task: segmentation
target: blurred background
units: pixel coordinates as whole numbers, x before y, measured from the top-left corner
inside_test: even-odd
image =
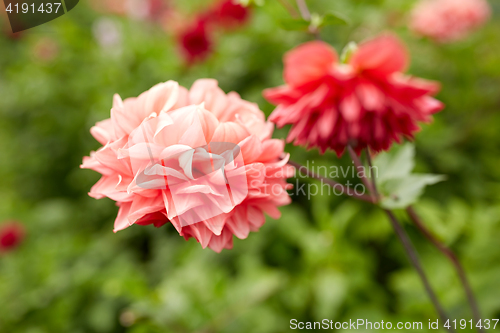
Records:
[[[367,204],[336,196],[293,197],[293,204],[282,208],[282,219],[268,220],[264,227],[244,240],[235,239],[234,249],[218,254],[201,248],[194,239],[186,242],[171,225],[159,228],[136,226],[114,234],[112,230],[117,208],[110,199],[94,200],[86,194],[99,177],[96,172],[78,169],[83,157],[100,146],[88,132],[93,123],[108,118],[114,92],[125,98],[137,95],[159,82],[175,80],[188,88],[197,78],[215,77],[226,92],[237,91],[243,98],[257,103],[268,116],[273,109],[261,96],[262,89],[282,84],[282,54],[312,37],[305,32],[284,30],[281,21],[291,17],[279,0],[265,0],[264,5],[236,8],[215,0],[153,1],[81,1],[74,10],[50,23],[13,35],[3,14],[1,18],[0,57],[0,243],[0,332],[16,333],[71,332],[289,332],[289,320],[312,321],[327,318],[338,322],[361,318],[373,321],[424,321],[438,317],[383,213]],[[408,29],[408,19],[415,0],[308,0],[312,12],[324,13],[331,10],[344,14],[350,24],[325,27],[320,35],[339,51],[351,40],[358,42],[390,29],[406,42],[412,56],[410,74],[443,82],[439,97],[448,107],[417,135],[417,171],[448,175],[448,180],[428,188],[423,199],[415,206],[427,226],[461,258],[479,302],[483,318],[500,318],[500,1],[489,1],[494,14],[485,26],[460,41],[445,44],[418,37]],[[425,240],[401,212],[398,213],[422,257],[424,268],[451,318],[471,320],[472,316],[457,277],[449,262]],[[315,165],[350,165],[347,155],[340,159],[332,153],[320,154],[288,145],[287,150],[297,162],[315,161]],[[285,138],[288,128],[275,131],[276,138]]]

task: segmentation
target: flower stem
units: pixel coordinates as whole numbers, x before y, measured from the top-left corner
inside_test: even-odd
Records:
[[[300,16],[296,9],[286,0],[278,0],[282,6],[286,9],[293,18],[297,18]]]
[[[305,0],[296,0],[296,2],[302,17],[304,20],[309,21],[311,20],[311,15],[308,8],[306,2],[305,4]]]
[[[437,297],[432,288],[419,260],[418,255],[408,235],[397,219],[393,212],[385,208],[384,210],[388,216],[394,230],[405,250],[410,261],[416,270],[423,284],[425,289],[441,319],[444,321],[449,320]],[[371,182],[369,181],[364,173],[364,168],[358,156],[352,147],[348,145],[348,150],[351,157],[358,170],[362,169],[361,179],[365,185],[369,188],[375,202],[377,202],[378,194],[375,176],[372,168],[372,163],[370,153],[368,149],[366,151],[366,155],[371,174]],[[453,329],[449,328],[448,330],[453,332]]]
[[[307,168],[299,163],[292,161],[288,161],[288,164],[296,168],[300,172],[305,170],[305,174],[309,177],[319,180],[333,188],[338,187],[341,191],[347,195],[366,202],[374,203],[371,197],[366,195],[361,194],[357,194],[356,191],[349,187],[330,179],[317,174]]]
[[[370,171],[370,175],[372,182],[373,192],[374,190],[374,195],[378,198],[379,196],[377,188],[375,175],[372,161],[369,148],[367,148],[366,153],[366,154],[368,165]]]
[[[438,240],[425,226],[416,212],[412,206],[409,206],[406,210],[411,220],[425,237],[441,252],[449,259],[454,266],[467,296],[468,300],[470,306],[476,323],[481,320],[480,312],[474,294],[466,276],[465,271],[458,258],[451,249],[450,249]],[[483,328],[478,328],[478,332],[484,332]]]
[[[438,313],[442,320],[446,322],[448,318],[442,307],[427,278],[419,260],[417,253],[410,239],[404,229],[400,224],[396,217],[392,211],[386,209],[385,211],[388,216],[392,226],[396,234],[400,240],[412,264],[416,270],[420,277],[424,285],[425,289]],[[454,330],[449,327],[448,331],[454,332]]]
[[[394,229],[396,234],[400,240],[410,260],[410,261],[417,271],[432,302],[442,320],[446,321],[448,318],[438,300],[424,272],[415,249],[410,239],[403,228],[398,221],[394,214],[389,210],[384,210],[388,216]],[[372,203],[377,203],[369,196],[356,194],[354,190],[335,181],[322,176],[318,175],[304,166],[296,162],[288,161],[288,164],[296,168],[300,172],[304,170],[307,176],[321,181],[332,187],[338,186],[348,195],[361,200]],[[355,164],[361,165],[358,157],[355,155],[356,159]],[[372,181],[376,181],[374,177]],[[449,330],[453,332],[450,328]]]
[[[377,199],[375,193],[374,187],[370,181],[367,178],[365,174],[365,169],[362,164],[361,161],[351,146],[348,146],[348,151],[355,166],[357,170],[357,174],[363,183],[368,189],[372,198],[372,202],[377,202]]]
[[[303,19],[309,22],[311,22],[311,14],[305,1],[306,0],[296,0],[296,3]],[[313,35],[314,36],[316,40],[321,40],[320,35],[320,34],[317,28],[313,27],[311,23],[309,29],[309,33]]]

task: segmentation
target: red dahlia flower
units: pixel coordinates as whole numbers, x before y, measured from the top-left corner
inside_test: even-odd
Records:
[[[269,89],[264,92],[264,96],[277,107],[269,119],[280,127],[288,124],[292,125],[287,140],[296,144],[319,148],[321,152],[332,149],[340,156],[349,144],[359,153],[368,147],[375,151],[388,150],[394,141],[400,142],[403,137],[412,138],[419,129],[418,122],[429,123],[432,119],[432,115],[443,108],[443,104],[432,97],[439,89],[438,83],[410,77],[402,74],[408,62],[408,56],[404,47],[398,39],[391,35],[384,35],[372,40],[362,43],[345,64],[339,63],[337,53],[328,44],[318,41],[308,42],[289,52],[284,58],[284,74],[285,86]]]

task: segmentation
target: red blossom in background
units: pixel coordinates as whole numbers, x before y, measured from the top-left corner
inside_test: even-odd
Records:
[[[60,49],[59,45],[54,39],[47,37],[42,37],[37,41],[33,47],[33,54],[36,59],[43,62],[49,62],[55,59],[59,55]]]
[[[14,249],[21,243],[24,238],[25,232],[24,228],[22,224],[18,222],[7,222],[0,226],[0,253],[6,252],[10,251]]]
[[[423,36],[429,37],[438,42],[450,42],[462,39],[475,29],[486,23],[491,15],[491,8],[486,0],[424,0],[419,2],[412,12],[410,27],[416,33]]]
[[[159,21],[163,18],[163,13],[168,10],[168,6],[164,0],[150,0],[148,1],[149,7],[148,5],[149,18],[150,18],[155,21]]]
[[[348,144],[359,153],[368,147],[375,151],[388,150],[393,142],[400,142],[403,137],[411,139],[419,129],[418,122],[432,122],[432,115],[443,108],[442,103],[431,97],[441,88],[438,83],[411,77],[401,74],[408,62],[408,56],[404,47],[398,39],[391,35],[385,35],[361,44],[346,64],[340,64],[335,50],[325,43],[316,41],[303,44],[286,54],[284,60],[284,79],[287,85],[265,90],[263,95],[277,107],[269,118],[280,127],[289,124],[293,125],[286,140],[311,148],[316,146],[322,152],[332,148],[340,157]]]
[[[226,0],[219,3],[215,8],[212,15],[211,15],[213,22],[227,28],[236,27],[245,23],[248,19],[250,15],[249,9],[231,0]]]
[[[91,0],[90,4],[97,11],[103,13],[108,13],[159,24],[166,32],[176,36],[184,59],[189,64],[205,60],[210,55],[213,50],[213,34],[216,30],[221,28],[230,30],[242,25],[247,22],[250,16],[250,9],[230,0],[217,1],[213,3],[205,10],[195,14],[194,19],[188,18],[186,14],[180,11],[174,6],[172,1],[164,0]]]
[[[181,34],[180,39],[180,44],[182,52],[186,59],[188,63],[192,63],[196,61],[204,60],[210,53],[212,48],[212,43],[209,35],[207,32],[207,27],[205,21],[199,20],[194,25],[190,27]]]
[[[228,29],[237,27],[243,24],[248,20],[250,13],[249,9],[230,0],[226,0],[218,3],[215,7],[211,8],[206,11],[199,14],[194,25],[188,27],[180,36],[181,46],[185,57],[188,63],[205,60],[212,50],[212,32],[219,27]]]

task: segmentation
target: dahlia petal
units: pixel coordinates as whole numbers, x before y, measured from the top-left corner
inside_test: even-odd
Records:
[[[444,104],[440,101],[428,96],[426,96],[416,101],[415,102],[422,111],[423,113],[427,115],[431,115],[440,111],[444,108]]]
[[[158,228],[164,225],[169,222],[168,218],[166,216],[165,212],[156,212],[154,213],[145,215],[145,216],[138,220],[137,220],[135,224],[139,225],[143,225],[143,226],[152,224],[156,227]]]
[[[83,160],[82,165],[81,163],[80,168],[85,169],[90,169],[100,173],[103,175],[109,175],[113,174],[114,170],[100,163],[95,157],[95,152],[91,152],[91,156],[89,157],[84,157]]]
[[[165,208],[162,198],[157,196],[150,198],[145,197],[136,195],[133,200],[130,209],[128,213],[128,221],[132,224],[147,214],[153,213],[161,210]]]
[[[122,99],[119,94],[114,94],[113,99],[113,108],[120,111],[124,109],[124,104]]]
[[[113,200],[120,202],[132,201],[133,196],[127,193],[128,192],[119,191],[116,189],[121,180],[121,178],[118,174],[114,174],[109,176],[103,176],[91,189],[89,195],[90,196],[96,199],[100,199],[104,197],[107,197]]]
[[[281,213],[274,204],[266,203],[264,203],[260,205],[260,206],[264,212],[268,214],[271,218],[275,219],[279,219],[281,217]],[[288,201],[287,199],[287,203],[288,205]],[[290,199],[289,196],[288,199]]]
[[[205,219],[203,222],[208,229],[215,235],[217,236],[221,235],[223,229],[226,223],[227,216],[225,216],[221,214],[222,215],[215,216],[211,218]]]
[[[253,135],[251,135],[239,143],[239,147],[241,148],[241,152],[243,160],[244,160],[245,164],[249,164],[255,161],[261,156],[263,149],[261,141]]]
[[[194,82],[189,92],[189,99],[191,103],[196,104],[205,103],[205,108],[215,115],[219,119],[224,112],[228,105],[227,100],[226,94],[219,88],[216,80],[212,79],[199,79]]]
[[[382,93],[375,85],[368,82],[364,82],[357,85],[356,90],[357,96],[363,107],[367,110],[374,111],[378,111],[383,110],[385,106],[384,103],[385,99]]]
[[[332,108],[324,110],[322,114],[319,118],[317,124],[317,129],[319,133],[319,136],[323,139],[328,139],[332,134],[335,127],[338,116],[338,114],[336,110],[332,107]]]
[[[271,138],[274,128],[274,124],[270,122],[266,122],[264,117],[259,111],[257,114],[255,109],[246,109],[244,110],[238,110],[234,115],[234,121],[242,126],[246,129],[248,133],[257,136],[261,140],[265,140]]]
[[[359,120],[361,116],[362,109],[359,101],[355,94],[351,94],[345,97],[344,97],[340,104],[340,111],[347,122],[355,122]]]
[[[204,134],[205,142],[208,143],[215,140],[213,140],[213,135],[215,131],[219,124],[219,120],[210,112],[205,109],[198,109],[199,117],[201,125],[202,133]]]
[[[130,202],[124,202],[126,203],[121,203],[120,206],[117,217],[114,224],[114,232],[116,232],[127,228],[132,225],[129,223],[128,216],[132,203]]]
[[[146,143],[138,143],[126,149],[120,149],[116,155],[118,159],[122,159],[128,157],[132,160],[136,162],[139,160],[153,161],[157,159],[163,151],[163,146],[152,143]],[[138,170],[136,167],[134,170]]]
[[[159,134],[162,131],[166,128],[173,124],[173,120],[169,117],[166,115],[162,115],[159,117],[158,118],[156,126],[156,130],[154,134],[154,138],[156,138]]]
[[[201,210],[192,212],[189,214],[185,213],[194,208],[202,207],[205,203],[202,196],[198,195],[194,196],[184,195],[176,193],[172,193],[172,198],[171,205],[166,208],[169,219],[175,217],[183,217],[180,222],[182,226],[188,225],[202,220],[198,217],[198,213],[207,213],[208,216],[210,212]],[[182,215],[187,214],[184,216]]]
[[[113,123],[113,127],[116,135],[119,137],[130,134],[137,126],[138,122],[137,118],[126,113],[125,111],[113,108],[111,111],[111,119]]]
[[[303,117],[297,122],[293,124],[291,129],[287,137],[286,141],[289,143],[298,138],[301,134],[306,132],[305,130],[307,126],[309,123],[309,118],[307,115]]]
[[[268,100],[270,103],[277,104],[291,104],[296,102],[303,96],[303,92],[301,90],[292,88],[288,86],[280,86],[275,88],[269,88],[264,90],[263,93],[264,98]]]
[[[201,125],[196,111],[199,107],[196,105],[192,105],[168,112],[168,115],[172,120],[175,124],[175,126],[169,126],[167,131],[160,131],[155,138],[155,143],[167,147],[175,144],[179,144],[179,142],[186,130],[194,124],[198,124],[198,129],[201,133]],[[153,124],[151,120],[151,122],[146,123],[145,133],[149,138],[149,134],[148,125]]]
[[[127,192],[127,189],[129,185],[133,180],[133,178],[129,176],[126,176],[118,175],[118,183],[115,188],[118,191],[123,192]]]
[[[178,86],[178,96],[176,104],[171,108],[174,110],[178,109],[184,107],[185,107],[191,104],[189,100],[189,90],[182,86]]]
[[[197,184],[199,185],[193,185],[185,187],[178,191],[176,192],[179,194],[189,194],[198,193],[209,194],[220,197],[224,196],[225,195],[219,193],[216,191],[211,187],[207,185]]]
[[[227,220],[227,226],[232,233],[237,237],[240,239],[245,239],[247,238],[250,231],[249,219],[248,219],[240,213],[235,212],[231,218]]]
[[[266,162],[274,160],[280,157],[282,151],[284,151],[285,144],[284,140],[276,139],[269,139],[271,140],[267,140],[262,143],[262,148],[260,156],[259,155],[258,160],[262,162]]]
[[[172,217],[174,218],[169,219],[167,215],[167,218],[175,228],[180,235],[183,236],[183,231],[182,233],[183,228],[178,218],[176,217]]]
[[[229,142],[237,144],[241,142],[244,139],[249,136],[248,132],[244,127],[237,123],[233,122],[228,122],[224,123],[221,123],[219,127],[217,127],[211,141],[218,142]]]
[[[153,113],[160,114],[161,112],[165,112],[171,109],[176,103],[178,98],[178,94],[179,86],[177,82],[173,81],[167,81],[167,82],[158,84],[152,87],[148,92],[145,103],[145,107],[146,113]]]
[[[264,164],[262,163],[254,163],[246,166],[246,173],[248,181],[248,185],[253,188],[261,186],[261,185],[264,181],[266,176],[266,169]]]
[[[256,231],[265,224],[265,217],[263,212],[259,209],[253,206],[248,206],[247,209],[247,219],[251,226],[252,231]]]
[[[106,145],[96,152],[94,156],[98,162],[105,166],[117,171],[118,173],[123,174],[129,174],[131,171],[129,166],[122,160],[118,159],[117,152],[112,149],[110,145]]]
[[[185,174],[173,168],[163,166],[158,164],[154,164],[144,170],[144,174],[150,176],[161,176],[164,180],[167,176],[169,180],[169,184],[173,183],[170,177],[174,177],[178,179],[184,180],[188,180],[188,179]]]
[[[438,82],[409,76],[398,73],[396,73],[389,78],[389,82],[393,90],[396,90],[399,95],[403,95],[407,98],[417,98],[428,94],[433,95],[437,94],[441,88],[441,84]]]
[[[216,117],[206,110],[205,111],[203,104],[190,109],[189,117],[186,117],[182,127],[176,129],[183,132],[177,142],[171,140],[171,144],[182,144],[194,147],[198,147],[206,145],[213,140],[213,135],[218,127],[219,123]],[[167,133],[170,140],[176,138],[171,133]],[[175,110],[176,117],[180,114]],[[187,115],[184,112],[184,117]]]
[[[196,150],[192,149],[182,153],[179,157],[179,165],[183,170],[185,175],[190,179],[194,179],[192,172],[193,155],[195,151]]]
[[[111,119],[106,119],[106,120],[98,122],[90,130],[90,132],[95,139],[100,143],[103,145],[105,145],[109,142],[114,138],[114,130],[113,125]]]
[[[227,230],[224,230],[221,234],[220,236],[213,235],[209,243],[208,247],[209,247],[214,251],[218,253],[220,253],[224,248],[228,247],[232,247],[232,243],[231,242],[232,238],[232,234]]]
[[[286,83],[293,87],[299,87],[322,78],[327,74],[337,61],[337,55],[335,50],[326,43],[319,41],[313,41],[301,45],[286,54],[284,58],[284,63],[285,67],[284,72],[284,79]]]
[[[204,223],[200,222],[183,228],[183,233],[184,233],[189,230],[190,235],[191,235],[201,244],[202,248],[206,248],[210,242],[213,236],[214,237],[215,237],[213,233],[206,227]]]
[[[386,76],[394,73],[403,71],[407,67],[408,61],[408,55],[405,48],[398,38],[389,34],[387,34],[360,44],[358,49],[349,61],[349,64],[359,71],[367,71],[378,76]]]

